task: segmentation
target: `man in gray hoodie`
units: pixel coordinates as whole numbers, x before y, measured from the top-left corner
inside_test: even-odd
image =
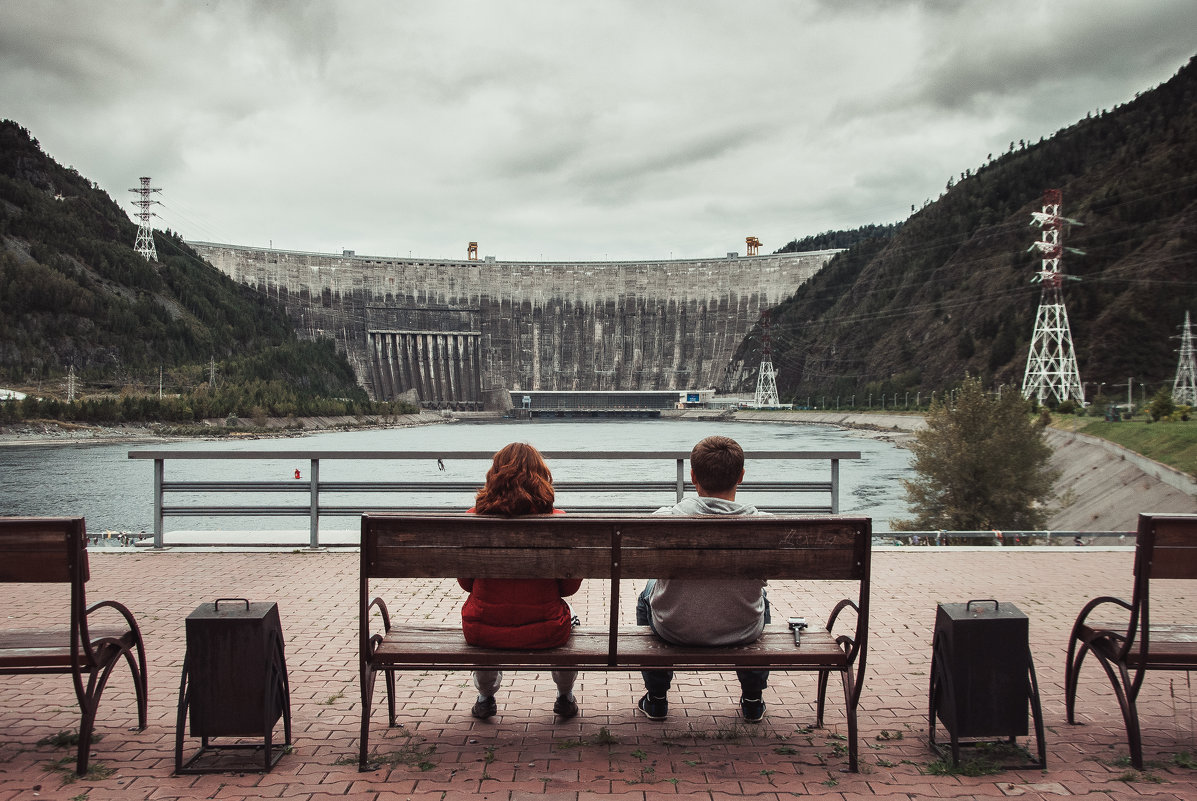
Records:
[[[758,639],[770,617],[764,580],[749,579],[717,580],[658,579],[649,581],[638,599],[637,624],[650,626],[656,635],[668,642],[683,645],[723,646],[749,643]],[[698,497],[684,499],[674,506],[658,509],[655,514],[686,515],[766,515],[751,505],[735,502],[736,491],[744,476],[744,456],[740,445],[728,437],[712,436],[704,439],[693,448],[690,458],[691,476]],[[674,672],[666,670],[646,670],[642,672],[647,692],[638,703],[638,707],[649,719],[662,720],[668,716],[668,693]],[[768,670],[737,670],[742,692],[741,710],[746,722],[758,722],[764,717],[765,707],[761,692],[767,686]]]

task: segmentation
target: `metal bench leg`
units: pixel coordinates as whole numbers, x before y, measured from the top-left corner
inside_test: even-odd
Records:
[[[849,770],[854,773],[859,773],[858,760],[857,709],[853,701],[854,689],[853,672],[850,665],[842,674],[846,715],[848,728],[849,750]]]
[[[1119,664],[1116,673],[1113,665],[1098,652],[1094,651],[1094,655],[1105,670],[1119,704],[1123,717],[1128,739],[1128,744],[1132,766],[1139,771],[1144,770],[1141,737],[1135,694],[1125,665]]]
[[[385,681],[387,694],[388,710],[388,723],[391,728],[396,727],[396,703],[395,699],[396,693],[396,681],[394,671],[388,670],[385,673]]]
[[[826,695],[829,678],[829,671],[821,669],[818,673],[817,694],[816,717],[816,728],[822,728],[824,724],[824,715]]]
[[[361,712],[362,718],[359,748],[359,772],[364,772],[372,769],[367,762],[368,756],[368,744],[371,708],[376,674],[371,666],[363,666],[361,670]]]
[[[1074,635],[1070,640],[1066,659],[1065,672],[1065,695],[1066,719],[1068,723],[1075,724],[1075,709],[1076,693],[1079,682],[1079,675],[1082,664],[1090,649],[1089,643],[1082,643],[1079,652],[1076,648],[1078,638]]]

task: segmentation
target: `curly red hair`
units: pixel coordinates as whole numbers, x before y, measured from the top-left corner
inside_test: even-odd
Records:
[[[475,511],[480,514],[511,516],[534,514],[546,514],[552,512],[555,497],[550,470],[538,450],[527,443],[511,443],[494,454],[492,465],[487,473],[486,485],[476,493]]]

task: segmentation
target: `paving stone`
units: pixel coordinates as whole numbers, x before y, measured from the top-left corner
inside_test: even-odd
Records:
[[[583,714],[561,725],[550,715],[554,688],[547,674],[507,674],[494,721],[481,723],[468,715],[474,697],[467,673],[417,671],[396,676],[400,727],[388,728],[382,686],[377,689],[371,726],[370,752],[393,763],[373,772],[358,773],[357,554],[331,551],[317,554],[174,552],[94,555],[88,593],[92,600],[110,598],[128,604],[144,629],[150,664],[150,718],[147,730],[138,733],[129,671],[114,673],[100,705],[93,761],[115,771],[107,778],[87,777],[68,785],[44,766],[74,753],[38,741],[79,724],[70,680],[60,676],[5,676],[0,692],[0,801],[36,798],[140,801],[357,798],[384,801],[447,797],[601,799],[787,797],[796,792],[829,799],[901,799],[993,797],[1058,798],[1168,799],[1197,798],[1197,771],[1176,765],[1175,754],[1194,753],[1193,692],[1185,675],[1149,674],[1140,697],[1146,758],[1159,782],[1119,780],[1128,772],[1125,730],[1107,681],[1096,663],[1085,664],[1078,699],[1078,727],[1064,722],[1063,667],[1067,635],[1080,607],[1094,595],[1130,593],[1131,550],[1034,552],[1012,548],[966,551],[875,552],[870,643],[859,722],[861,775],[849,774],[835,736],[847,733],[841,697],[832,683],[824,728],[814,729],[814,676],[774,673],[767,691],[768,715],[762,726],[748,727],[738,721],[734,675],[679,673],[672,692],[670,720],[651,723],[632,711],[643,688],[637,673],[583,673],[576,691]],[[928,766],[937,759],[927,745],[927,683],[935,604],[989,596],[1015,604],[1028,616],[1047,728],[1048,770],[1018,769],[978,778],[929,775]],[[220,596],[279,602],[292,695],[293,748],[269,774],[173,776],[178,687],[185,647],[184,619],[198,604]],[[463,595],[453,583],[421,579],[380,587],[394,617],[458,622]],[[787,583],[769,587],[776,615],[824,616],[844,590]],[[49,601],[44,585],[2,585],[0,599],[12,621],[34,626]],[[1163,584],[1152,603],[1155,620],[1191,613],[1191,593]],[[603,620],[608,596],[603,582],[585,582],[574,607],[589,620]],[[488,747],[495,757],[481,779]],[[636,586],[622,600],[630,610]],[[188,737],[186,753],[199,746]]]

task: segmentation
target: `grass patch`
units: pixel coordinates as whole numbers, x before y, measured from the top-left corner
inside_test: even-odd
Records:
[[[1135,783],[1139,782],[1154,783],[1163,783],[1163,779],[1154,773],[1147,771],[1141,772],[1132,769],[1123,772],[1114,779],[1126,783]]]
[[[92,780],[101,780],[109,778],[115,773],[114,769],[95,762],[90,762],[85,775],[81,777],[75,772],[76,759],[69,756],[46,763],[45,768],[46,772],[58,774],[62,780],[63,786],[75,783],[81,778]]]
[[[1197,420],[1149,423],[1142,421],[1107,422],[1099,419],[1075,418],[1058,426],[1067,430],[1073,429],[1108,440],[1149,458],[1180,470],[1191,476],[1197,476]]]
[[[422,771],[431,770],[438,765],[430,759],[436,752],[436,746],[424,746],[424,738],[405,732],[406,740],[397,748],[391,751],[374,755],[369,761],[391,766],[402,765],[410,767],[416,767]],[[338,760],[337,764],[357,764],[357,757],[347,757],[343,760]]]
[[[948,758],[942,758],[927,764],[927,773],[939,776],[955,775],[974,777],[991,775],[1005,771],[1012,760],[1032,762],[1031,756],[1024,746],[1005,743],[977,743],[966,750],[957,766]]]
[[[598,733],[590,737],[575,739],[563,740],[555,743],[555,747],[560,750],[566,750],[581,747],[588,745],[613,745],[619,743],[619,739],[616,735],[612,734],[608,727],[601,727]]]
[[[36,743],[40,746],[48,745],[55,747],[74,747],[78,745],[79,741],[79,735],[77,731],[62,731],[40,740]],[[92,740],[93,743],[101,740],[104,735],[100,733],[93,733]]]

